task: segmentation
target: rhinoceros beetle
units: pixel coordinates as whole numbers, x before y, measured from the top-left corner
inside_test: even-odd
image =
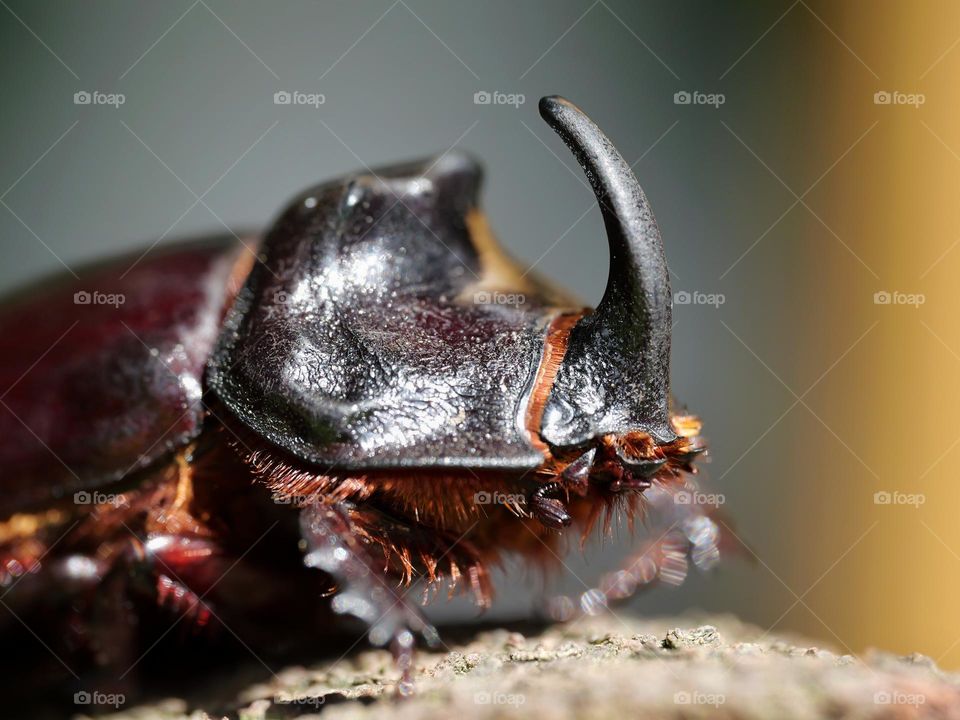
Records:
[[[362,619],[374,644],[391,645],[407,688],[416,634],[437,639],[403,588],[419,580],[427,595],[440,586],[468,590],[481,607],[491,603],[490,567],[511,554],[545,566],[555,561],[571,525],[585,537],[601,519],[645,517],[659,503],[670,519],[629,566],[591,592],[592,601],[616,600],[653,581],[682,579],[688,557],[705,567],[716,559],[720,539],[706,507],[677,498],[695,490],[693,460],[703,450],[698,419],[674,407],[669,390],[671,292],[663,245],[650,206],[632,171],[605,135],[576,106],[559,97],[545,97],[539,112],[575,154],[597,197],[606,229],[611,267],[605,293],[594,310],[517,264],[495,241],[477,204],[482,172],[472,157],[452,150],[435,159],[365,171],[311,188],[294,199],[263,237],[221,238],[167,247],[88,268],[79,280],[50,282],[7,300],[0,316],[0,587],[4,627],[52,628],[40,639],[75,677],[90,668],[122,680],[138,662],[147,618],[181,624],[196,634],[223,627],[252,647],[277,647],[284,637],[317,636],[340,614]]]

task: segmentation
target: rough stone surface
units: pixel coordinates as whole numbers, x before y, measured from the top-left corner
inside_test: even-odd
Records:
[[[960,718],[960,676],[940,671],[931,659],[916,654],[902,657],[876,651],[856,658],[772,635],[728,617],[647,619],[605,616],[527,631],[481,630],[436,652],[422,651],[418,657],[415,695],[397,698],[396,674],[387,651],[362,649],[336,662],[333,658],[308,667],[296,666],[281,670],[268,682],[249,686],[230,702],[189,707],[181,698],[128,709],[110,717],[176,719],[322,717],[328,720],[366,719],[389,716],[391,720],[517,718],[564,720],[571,718],[775,718],[794,719],[831,718]]]

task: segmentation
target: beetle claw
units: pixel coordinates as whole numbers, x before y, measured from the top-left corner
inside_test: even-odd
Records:
[[[323,571],[335,578],[343,590],[333,598],[332,609],[339,614],[351,614],[369,625],[369,641],[376,646],[389,645],[401,677],[397,687],[397,695],[406,696],[413,692],[412,675],[416,634],[420,634],[431,647],[439,642],[438,633],[414,606],[410,605],[383,576],[382,570],[359,539],[347,505],[341,503],[330,505],[315,503],[304,508],[301,517],[301,529],[309,550],[304,559],[306,565]]]

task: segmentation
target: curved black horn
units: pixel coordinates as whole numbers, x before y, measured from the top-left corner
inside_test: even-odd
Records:
[[[540,100],[540,113],[573,152],[591,184],[599,202],[607,234],[610,256],[610,269],[605,293],[595,312],[583,318],[571,331],[567,350],[546,406],[541,431],[545,440],[553,446],[576,446],[601,435],[639,430],[647,432],[663,443],[676,438],[669,416],[669,377],[671,316],[671,296],[669,276],[660,233],[646,197],[632,171],[604,133],[575,105],[555,95]]]

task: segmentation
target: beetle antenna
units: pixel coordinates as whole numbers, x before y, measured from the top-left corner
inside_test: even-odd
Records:
[[[577,445],[599,435],[642,430],[667,443],[676,438],[669,416],[669,362],[672,315],[669,275],[661,236],[649,203],[630,167],[603,132],[575,104],[555,95],[540,100],[540,113],[571,149],[591,184],[600,206],[609,244],[610,268],[605,294],[593,314],[584,318],[572,331],[570,344],[544,417],[544,436],[552,445]],[[603,398],[583,398],[585,392],[600,394]],[[592,407],[603,408],[591,415],[582,409]]]

